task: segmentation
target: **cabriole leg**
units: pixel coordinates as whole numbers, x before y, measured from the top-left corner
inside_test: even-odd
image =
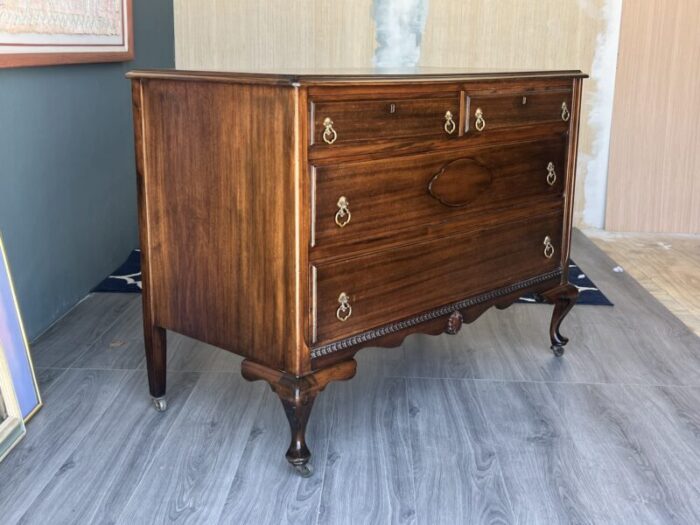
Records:
[[[242,363],[242,376],[249,381],[264,380],[268,382],[275,393],[279,396],[289,423],[291,434],[291,442],[286,454],[286,459],[301,476],[306,477],[312,475],[312,469],[309,463],[311,453],[306,443],[305,433],[315,398],[331,381],[352,379],[356,371],[356,363],[353,358],[310,373],[306,375],[299,377],[247,360]]]
[[[568,343],[569,339],[561,334],[560,329],[562,323],[577,301],[579,293],[577,288],[571,284],[567,284],[542,294],[546,300],[554,305],[554,309],[551,320],[550,327],[550,332],[551,348],[556,357],[561,357],[564,353],[564,347]]]
[[[311,476],[313,472],[311,466],[308,464],[311,454],[306,444],[305,435],[307,425],[315,399],[315,395],[299,395],[292,399],[281,398],[282,403],[290,426],[291,436],[291,440],[289,448],[286,453],[286,459],[297,471],[303,477],[307,477]]]

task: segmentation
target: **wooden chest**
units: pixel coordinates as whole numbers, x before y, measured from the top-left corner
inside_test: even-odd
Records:
[[[483,73],[441,71],[406,74],[341,73],[328,75],[252,74],[170,71],[131,72],[137,154],[145,334],[150,390],[158,409],[165,409],[166,330],[173,330],[244,356],[243,375],[248,379],[265,379],[280,396],[291,426],[292,441],[286,457],[303,474],[309,474],[305,427],[316,395],[332,380],[350,379],[355,373],[354,354],[364,346],[397,346],[410,332],[456,333],[464,322],[471,322],[490,306],[506,308],[527,291],[555,305],[550,331],[552,348],[559,357],[567,340],[558,332],[562,320],[576,301],[576,288],[567,283],[581,85],[585,76],[579,72]]]

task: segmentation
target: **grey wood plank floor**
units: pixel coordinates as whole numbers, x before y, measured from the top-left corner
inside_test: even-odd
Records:
[[[91,294],[32,347],[46,405],[29,424],[27,437],[0,466],[0,502],[3,524],[90,523],[372,524],[571,523],[700,524],[700,340],[628,275],[611,271],[617,265],[577,231],[572,256],[616,304],[615,308],[576,306],[563,326],[571,341],[564,358],[556,359],[548,349],[547,330],[551,306],[518,304],[505,311],[491,310],[456,336],[411,336],[397,349],[367,349],[358,354],[358,375],[350,382],[331,385],[318,397],[308,432],[316,475],[308,479],[297,477],[282,458],[288,442],[288,427],[279,401],[263,383],[248,383],[240,377],[240,358],[179,335],[169,334],[169,411],[157,414],[149,404],[144,366],[140,298],[134,295]]]

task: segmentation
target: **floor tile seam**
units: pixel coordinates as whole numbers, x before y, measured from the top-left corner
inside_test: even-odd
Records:
[[[480,378],[460,378],[440,377],[418,376],[406,376],[390,375],[385,378],[399,378],[415,380],[456,381],[490,382],[497,383],[511,383],[518,384],[522,383],[578,385],[585,386],[619,386],[680,389],[696,389],[700,388],[700,384],[694,385],[682,385],[649,383],[611,382],[562,381],[532,380],[510,379]]]

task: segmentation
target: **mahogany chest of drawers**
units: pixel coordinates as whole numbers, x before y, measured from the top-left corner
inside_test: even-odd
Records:
[[[165,410],[166,330],[173,330],[243,356],[242,374],[249,380],[267,380],[282,401],[293,433],[286,459],[303,474],[310,474],[304,431],[316,396],[330,381],[349,379],[355,374],[354,354],[364,346],[397,346],[410,332],[454,333],[492,306],[505,308],[528,291],[555,306],[550,328],[551,347],[559,357],[567,341],[558,328],[577,298],[576,288],[567,282],[582,75],[578,72],[482,73],[451,71],[410,74],[257,74],[167,71],[131,72],[136,141],[143,280],[144,328],[150,390],[158,409]]]

